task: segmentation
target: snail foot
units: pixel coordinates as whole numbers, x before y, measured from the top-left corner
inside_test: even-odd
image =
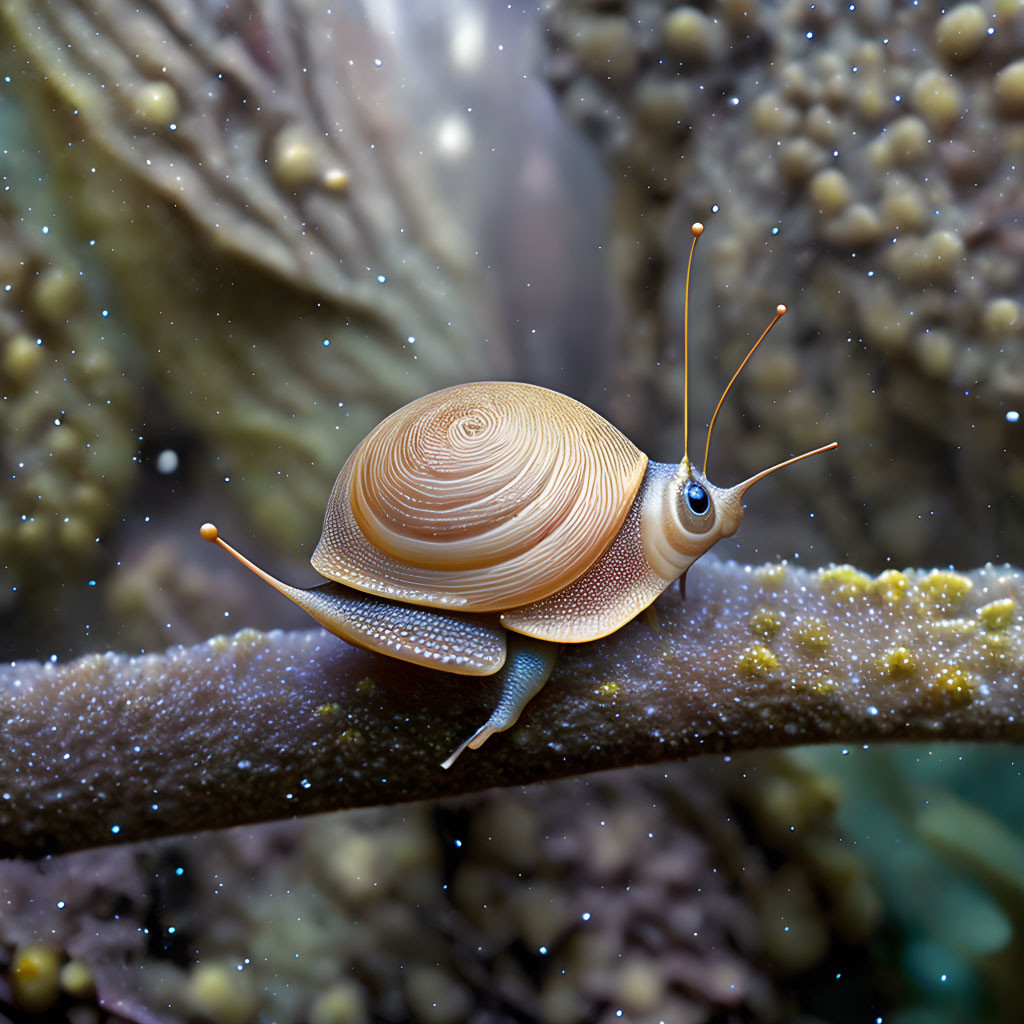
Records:
[[[539,692],[550,676],[560,651],[560,645],[521,636],[510,637],[507,657],[504,665],[495,677],[500,689],[499,701],[487,722],[460,745],[441,765],[445,769],[449,768],[466,748],[477,749],[493,734],[507,729],[514,725],[528,702]]]

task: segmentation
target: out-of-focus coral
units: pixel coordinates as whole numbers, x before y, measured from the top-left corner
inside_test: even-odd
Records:
[[[41,579],[60,578],[95,559],[99,534],[107,529],[132,476],[135,440],[124,424],[138,412],[139,400],[122,376],[121,350],[101,316],[89,300],[79,267],[67,253],[52,259],[8,210],[0,211],[0,473],[5,481],[0,496],[0,609],[5,609]]]
[[[1017,750],[906,746],[803,750],[790,755],[818,776],[830,779],[843,794],[837,813],[845,841],[862,857],[880,894],[891,931],[903,937],[899,949],[890,951],[891,984],[900,988],[900,1012],[886,1017],[903,1022],[1014,1021],[1023,997],[1020,966],[1024,959],[1024,861],[1018,817],[1021,782]]]
[[[823,979],[836,998],[832,971],[813,976],[841,948],[847,952],[842,985],[862,998],[872,987],[872,975],[847,956],[867,939],[877,922],[877,903],[857,858],[843,846],[831,823],[836,794],[827,782],[780,758],[770,763],[709,764],[567,782],[524,794],[502,792],[445,805],[378,810],[202,836],[188,844],[172,841],[109,854],[82,854],[53,860],[41,868],[0,864],[0,880],[9,902],[0,920],[0,949],[25,960],[29,950],[53,975],[44,994],[63,1008],[98,1004],[131,1020],[343,1024],[374,1019],[443,1022],[533,1020],[555,1024],[616,1019],[702,1022],[727,1013],[732,1020],[788,1020],[821,1000]],[[71,992],[58,970],[66,960],[78,965],[96,991]]]
[[[62,361],[66,390],[101,390],[114,375],[123,398],[103,408],[103,430],[73,421],[34,440],[52,466],[91,464],[101,482],[89,492],[90,472],[82,469],[68,481],[82,492],[68,497],[57,469],[44,479],[27,459],[31,501],[67,510],[68,519],[43,528],[30,518],[22,533],[59,533],[66,548],[94,539],[105,499],[132,478],[131,451],[154,458],[163,447],[201,451],[188,485],[243,512],[264,537],[293,551],[315,541],[328,488],[349,450],[385,413],[413,397],[464,379],[501,375],[509,363],[473,242],[446,209],[401,96],[401,68],[354,3],[333,11],[311,4],[38,4],[7,0],[0,7],[7,35],[5,103],[30,111],[24,132],[51,157],[43,191],[31,194],[89,242],[89,274],[106,280],[111,318],[127,333],[118,340],[124,364],[101,363],[78,336],[97,332],[92,318],[78,324],[76,268],[55,269],[45,282],[13,262],[5,277],[15,290],[1,299],[11,311],[3,372],[31,394],[35,338],[45,337],[38,364],[60,345],[77,348],[77,365]],[[11,201],[29,203],[29,183],[13,162]],[[55,325],[46,337],[28,303],[49,304]],[[59,389],[50,389],[35,404],[65,407]],[[37,563],[34,586],[53,579]]]
[[[869,567],[891,553],[899,563],[955,559],[962,564],[991,557],[993,533],[1002,557],[1016,558],[1024,543],[1019,506],[1024,493],[1024,369],[1024,234],[1020,166],[1024,143],[1021,97],[1024,9],[1017,0],[954,5],[818,2],[749,3],[717,0],[681,7],[667,0],[599,3],[563,0],[549,13],[550,77],[560,91],[565,111],[601,143],[616,192],[610,229],[611,270],[622,299],[623,349],[618,370],[621,422],[668,451],[678,446],[681,378],[682,277],[691,221],[710,219],[705,272],[699,259],[691,295],[694,359],[715,358],[723,383],[778,301],[789,302],[792,312],[740,380],[713,445],[712,466],[729,461],[742,475],[777,461],[779,454],[839,437],[838,470],[826,488],[815,482],[818,518],[840,554]],[[698,421],[716,397],[710,391],[694,396]],[[810,476],[798,470],[786,478],[786,487],[809,486]],[[637,393],[661,396],[641,406],[631,400]]]
[[[994,816],[983,809],[948,794],[933,801],[918,815],[916,825],[923,839],[949,858],[953,865],[981,882],[986,894],[978,896],[964,880],[955,885],[953,892],[961,901],[960,918],[966,926],[958,930],[948,929],[944,937],[965,959],[970,956],[977,961],[988,982],[995,1002],[1000,1006],[1019,1005],[1024,997],[1024,980],[1019,969],[1024,945],[1024,840]]]

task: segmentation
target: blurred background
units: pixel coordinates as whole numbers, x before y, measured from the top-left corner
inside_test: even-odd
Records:
[[[999,0],[943,8],[897,3],[555,0],[536,7],[408,0],[144,3],[5,0],[0,6],[0,640],[4,658],[69,658],[99,650],[154,651],[244,627],[306,627],[307,621],[199,542],[198,524],[212,518],[240,548],[291,582],[315,581],[309,563],[332,482],[350,450],[381,417],[418,395],[467,379],[516,378],[563,390],[607,415],[656,460],[681,458],[683,280],[692,220],[705,222],[691,285],[691,454],[699,460],[708,416],[734,369],[782,301],[790,310],[743,373],[716,423],[708,476],[723,485],[833,438],[841,448],[770,479],[751,492],[743,529],[717,553],[745,561],[851,562],[866,570],[1024,561],[1024,351],[1024,59],[1024,3]],[[900,1021],[1016,1020],[1024,958],[1024,845],[1012,809],[1021,805],[1019,751],[936,749],[820,751],[638,771],[431,806],[364,812],[66,857],[39,865],[0,865],[0,1013],[13,1020],[248,1021]]]

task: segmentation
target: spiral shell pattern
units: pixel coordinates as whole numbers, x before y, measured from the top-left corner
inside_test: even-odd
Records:
[[[503,610],[551,595],[582,575],[611,544],[631,507],[646,468],[647,457],[605,419],[569,397],[532,385],[504,382],[482,382],[450,388],[415,401],[381,422],[354,451],[335,483],[313,565],[323,575],[361,590],[414,603],[472,611]]]

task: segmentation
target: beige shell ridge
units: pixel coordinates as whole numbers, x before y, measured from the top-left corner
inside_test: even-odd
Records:
[[[322,537],[312,559],[313,567],[324,576],[363,591],[418,604],[470,611],[503,610],[543,599],[582,576],[612,543],[628,514],[647,467],[647,457],[604,418],[570,397],[525,383],[481,382],[453,387],[416,400],[385,419],[357,447],[339,474],[327,506]]]

